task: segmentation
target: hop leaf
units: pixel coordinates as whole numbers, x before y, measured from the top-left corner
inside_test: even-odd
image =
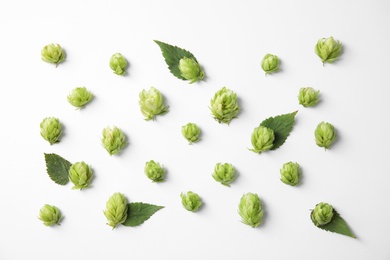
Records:
[[[148,90],[149,91],[143,90],[139,95],[139,99],[140,97],[139,103],[141,111],[145,118],[145,120],[149,120],[154,119],[156,115],[162,115],[168,112],[169,111],[169,107],[164,105],[164,99],[161,93],[156,88],[152,87]]]
[[[288,162],[283,165],[284,166],[280,169],[281,181],[284,183],[292,186],[296,186],[300,183],[301,171],[300,166],[298,163]]]
[[[46,226],[52,226],[56,224],[59,225],[59,223],[62,218],[60,210],[55,206],[46,204],[40,209],[39,216],[39,218],[43,223]]]
[[[135,202],[133,203],[129,203],[128,206],[127,216],[126,220],[121,225],[133,227],[138,226],[142,224],[147,220],[155,213],[159,210],[165,207],[161,206],[158,206],[150,204],[139,202]]]
[[[323,63],[323,65],[326,61],[327,63],[331,63],[338,59],[342,51],[342,45],[340,41],[336,40],[335,41],[333,37],[328,37],[330,38],[323,38],[319,39],[315,47],[315,51],[316,53],[321,59]]]
[[[90,92],[84,87],[78,87],[74,89],[73,89],[67,98],[69,103],[77,108],[81,108],[83,107],[91,101],[93,97],[93,94]]]
[[[258,226],[262,223],[264,212],[262,208],[262,204],[258,195],[253,193],[245,193],[241,198],[238,209],[239,215],[240,215],[242,219],[242,223],[246,224],[253,227],[254,228]]]
[[[114,155],[120,152],[120,150],[124,148],[127,144],[125,135],[124,134],[121,129],[120,129],[115,126],[113,128],[107,127],[103,129],[102,134],[103,136],[101,140],[103,146],[107,151],[110,155]]]
[[[266,74],[270,74],[278,71],[280,62],[278,56],[271,54],[266,54],[263,59],[261,65],[262,68]]]
[[[162,54],[171,73],[176,77],[183,80],[190,80],[190,84],[195,82],[199,80],[203,80],[204,76],[204,73],[194,55],[188,51],[181,48],[164,43],[160,41],[154,40],[155,43],[158,44],[162,52]]]
[[[116,193],[115,193],[111,196],[110,197],[106,203],[106,210],[104,211],[103,212],[106,217],[108,222],[107,225],[111,226],[113,229],[119,224],[120,224],[124,223],[127,217],[127,213],[128,207],[127,201],[124,195],[118,192]]]
[[[326,149],[330,149],[330,147],[335,140],[336,138],[336,133],[333,125],[329,123],[325,122],[320,122],[322,123],[319,123],[315,131],[315,137],[316,143],[319,147],[323,147]]]
[[[216,92],[213,98],[210,102],[210,109],[215,120],[221,123],[225,123],[229,124],[232,119],[236,117],[240,109],[237,100],[237,95],[231,90],[224,87],[222,89]]]
[[[160,182],[164,181],[165,171],[164,167],[159,164],[159,163],[152,160],[148,162],[146,162],[144,169],[146,176],[154,182]]]
[[[69,170],[72,164],[68,161],[60,156],[56,154],[44,154],[46,164],[47,172],[50,178],[56,183],[60,185],[66,185],[69,181]]]
[[[232,164],[224,163],[225,164],[219,163],[217,163],[214,168],[214,173],[213,171],[212,177],[218,182],[219,182],[224,185],[230,187],[230,183],[237,177],[236,174],[235,170]]]
[[[60,141],[60,137],[62,133],[62,125],[58,118],[52,117],[48,117],[43,119],[43,120],[40,124],[40,133],[42,137],[52,145],[53,144]]]
[[[198,194],[191,191],[186,192],[188,193],[181,193],[181,198],[183,207],[189,211],[194,212],[198,211],[202,204],[202,202],[200,197]]]
[[[182,134],[187,141],[191,144],[198,141],[201,132],[198,126],[194,123],[189,123],[183,126],[182,127],[182,131],[181,129]]]
[[[81,190],[88,187],[93,177],[93,173],[90,166],[88,165],[84,162],[76,162],[70,167],[69,172],[69,178],[71,182],[75,185],[72,189],[79,189]]]
[[[316,91],[312,88],[310,87],[306,87],[308,88],[302,88],[300,89],[298,97],[299,103],[300,104],[305,107],[311,107],[315,106],[318,102],[319,100],[318,96],[320,91]]]
[[[109,64],[114,73],[118,75],[124,75],[126,72],[126,68],[128,64],[127,61],[121,53],[116,53],[111,56]]]
[[[46,62],[51,63],[58,65],[58,63],[60,63],[64,61],[65,57],[65,53],[59,44],[55,44],[53,43],[43,47],[41,51],[41,56],[42,60]]]

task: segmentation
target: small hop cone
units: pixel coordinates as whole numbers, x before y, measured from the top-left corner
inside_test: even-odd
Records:
[[[164,167],[159,164],[159,163],[152,160],[148,162],[146,162],[144,169],[144,171],[147,177],[154,182],[160,182],[164,181],[165,171]]]
[[[55,206],[46,204],[40,209],[39,216],[39,218],[43,223],[46,226],[52,226],[56,224],[59,225],[59,223],[62,218],[60,210]]]
[[[279,66],[280,62],[278,56],[271,54],[266,54],[263,59],[261,65],[261,66],[263,70],[266,74],[270,74],[279,71]]]
[[[54,64],[56,64],[57,67],[57,65],[65,60],[65,53],[59,44],[55,44],[53,43],[43,47],[41,51],[41,59],[46,62]]]
[[[190,58],[184,57],[180,59],[178,67],[180,72],[181,76],[187,80],[190,80],[190,84],[204,79],[204,73],[199,64],[194,58]]]
[[[169,107],[165,106],[164,103],[164,99],[160,91],[153,87],[151,87],[148,91],[144,90],[139,94],[139,103],[141,111],[141,112],[145,118],[145,120],[149,120],[154,119],[156,115],[162,115],[168,112],[169,111]]]
[[[261,225],[264,213],[262,206],[262,204],[258,195],[253,193],[247,193],[242,196],[242,197],[239,204],[238,211],[242,219],[242,223],[243,223],[250,226],[254,228],[260,225]]]
[[[224,163],[225,164],[219,163],[217,163],[214,168],[214,172],[213,172],[212,176],[216,181],[221,183],[221,184],[229,187],[231,182],[236,178],[236,173],[234,168],[232,164]]]
[[[114,71],[112,72],[118,75],[123,75],[126,73],[126,69],[128,64],[127,61],[121,53],[116,53],[111,56],[109,64],[111,69]]]
[[[106,203],[106,210],[103,212],[106,217],[108,222],[107,225],[111,226],[114,229],[117,225],[121,224],[126,221],[128,206],[127,201],[124,195],[118,192],[112,195]]]
[[[319,97],[320,90],[316,91],[312,88],[310,87],[306,87],[308,88],[301,88],[298,96],[299,104],[305,107],[312,107],[316,105],[319,101]]]
[[[319,147],[323,147],[326,149],[330,149],[331,145],[332,145],[336,138],[336,134],[334,126],[331,124],[326,122],[323,122],[319,123],[315,131],[315,137],[316,143]]]
[[[186,192],[188,193],[181,193],[181,198],[183,207],[187,210],[193,212],[194,212],[198,211],[202,204],[200,196],[198,194],[191,191]]]
[[[315,208],[312,212],[311,214],[311,218],[313,222],[316,226],[322,226],[327,224],[332,220],[334,213],[333,207],[330,204],[321,202],[322,203],[317,204]]]
[[[260,127],[256,127],[252,133],[251,138],[253,149],[249,149],[252,151],[256,153],[260,153],[269,150],[273,147],[273,142],[275,138],[273,130],[269,128],[262,126],[258,126]]]
[[[125,135],[124,134],[121,129],[118,128],[114,126],[113,128],[107,127],[103,129],[102,134],[103,136],[101,140],[103,146],[111,156],[119,153],[124,147],[127,144]]]
[[[46,117],[40,124],[40,133],[42,137],[52,145],[53,144],[60,141],[60,137],[62,133],[62,125],[58,118],[52,117]]]
[[[183,126],[182,127],[182,131],[181,129],[182,134],[187,141],[191,144],[198,141],[201,132],[198,126],[194,123],[189,123]]]
[[[222,89],[216,92],[213,98],[210,102],[210,109],[215,120],[220,123],[224,123],[229,124],[232,119],[237,117],[237,115],[240,109],[237,99],[237,95],[231,90],[224,87]]]
[[[77,189],[81,190],[85,188],[88,188],[93,177],[93,173],[90,166],[88,165],[84,162],[77,162],[73,164],[72,165],[69,170],[69,178],[71,182],[75,185],[72,189]]]
[[[281,181],[287,185],[296,186],[300,184],[301,171],[300,166],[298,163],[288,162],[283,165],[284,166],[280,169]]]
[[[74,89],[73,89],[67,98],[69,103],[78,109],[82,108],[92,100],[93,96],[94,95],[90,92],[84,87],[78,87]]]
[[[336,40],[335,41],[333,37],[328,37],[330,38],[323,38],[319,39],[315,47],[315,51],[316,53],[321,59],[323,63],[331,63],[338,59],[342,51],[342,45],[340,41]]]

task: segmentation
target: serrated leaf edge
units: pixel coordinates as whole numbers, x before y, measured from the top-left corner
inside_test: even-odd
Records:
[[[69,183],[69,178],[66,179],[68,180],[64,183],[61,183],[54,179],[53,178],[49,173],[47,160],[47,156],[57,156],[69,164],[69,168],[68,166],[69,169],[72,164],[67,160],[57,154],[53,153],[44,153],[46,169],[46,172],[50,179],[57,184],[60,185],[64,186]]]

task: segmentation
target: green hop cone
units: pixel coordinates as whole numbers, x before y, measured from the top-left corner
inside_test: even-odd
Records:
[[[292,186],[296,186],[301,183],[300,182],[301,172],[300,166],[298,163],[288,162],[283,165],[284,166],[280,169],[281,181],[284,183]]]
[[[67,98],[69,103],[75,107],[79,109],[80,108],[82,108],[88,103],[92,100],[93,96],[94,95],[90,92],[84,87],[78,87],[74,89],[73,89]]]
[[[40,209],[39,215],[39,219],[42,221],[45,226],[51,226],[55,224],[59,225],[59,223],[62,218],[60,210],[55,206],[54,206],[46,204]]]
[[[194,123],[189,123],[183,126],[182,127],[182,131],[181,129],[182,134],[187,140],[190,144],[191,144],[198,141],[201,132],[198,126]]]
[[[261,66],[263,70],[266,74],[270,74],[278,71],[280,62],[278,56],[270,54],[266,54],[263,59],[261,65]]]
[[[72,164],[69,170],[69,178],[71,182],[75,185],[72,189],[79,189],[81,190],[88,187],[93,177],[93,173],[90,166],[88,165],[84,162],[77,162],[73,164]]]
[[[310,87],[306,87],[308,88],[301,88],[298,96],[299,104],[305,107],[312,107],[316,105],[318,103],[319,99],[319,95],[320,91],[316,91],[312,88]]]
[[[253,193],[245,193],[241,198],[238,209],[239,215],[240,215],[242,219],[242,223],[246,224],[253,227],[254,228],[258,226],[262,223],[264,212],[262,208],[262,204],[258,195]]]
[[[313,222],[316,226],[320,226],[328,224],[332,219],[334,214],[333,209],[333,208],[330,204],[321,202],[322,203],[317,204],[315,208],[311,213],[311,218]]]
[[[144,171],[147,177],[154,182],[160,182],[164,181],[165,174],[165,170],[164,167],[159,164],[159,163],[152,160],[150,161],[145,163]]]
[[[109,64],[114,73],[118,75],[124,75],[126,71],[126,68],[128,64],[126,60],[123,55],[119,53],[116,53],[111,56]]]
[[[217,163],[214,168],[214,173],[213,171],[212,177],[218,182],[219,182],[224,185],[230,187],[230,183],[236,178],[236,173],[234,168],[232,164],[224,163],[225,164],[219,163]]]
[[[202,204],[200,196],[198,194],[191,191],[186,192],[188,193],[181,193],[181,198],[182,204],[185,209],[189,211],[194,212],[198,211]]]
[[[124,195],[118,192],[116,193],[115,193],[111,196],[110,197],[106,203],[106,210],[104,211],[103,212],[106,217],[108,222],[107,225],[111,226],[114,229],[117,225],[121,224],[126,221],[128,208],[127,200]]]
[[[342,45],[340,41],[336,40],[332,37],[328,37],[330,38],[323,38],[319,39],[315,47],[315,51],[316,53],[321,59],[324,65],[325,62],[330,63],[334,62],[340,55],[342,51]]]
[[[329,123],[325,122],[320,122],[322,123],[319,123],[315,131],[315,137],[316,143],[319,147],[323,147],[326,149],[330,149],[330,147],[335,140],[336,138],[336,133],[333,125]]]
[[[269,150],[273,147],[273,142],[275,138],[273,130],[269,128],[262,126],[257,126],[252,133],[251,138],[253,149],[249,149],[252,151],[256,153],[260,153]]]
[[[62,125],[58,118],[52,117],[46,117],[40,124],[40,133],[42,137],[52,145],[53,144],[60,141],[60,137],[62,133]]]
[[[215,120],[221,123],[225,123],[229,124],[232,119],[236,117],[240,109],[237,100],[237,95],[231,90],[224,87],[216,92],[213,98],[210,103],[211,104],[210,109]]]
[[[140,97],[139,103],[141,111],[141,112],[145,118],[145,120],[149,120],[154,119],[156,115],[162,115],[168,112],[169,111],[169,107],[164,105],[164,99],[160,91],[153,87],[151,87],[148,91],[144,90],[139,94],[139,99]]]
[[[103,129],[102,134],[103,136],[101,140],[103,146],[107,151],[110,155],[114,155],[120,152],[120,150],[124,148],[127,144],[125,135],[124,134],[121,129],[120,129],[115,126],[113,128],[107,127]]]
[[[43,47],[43,48],[41,51],[41,56],[42,60],[46,62],[51,63],[58,65],[60,62],[64,61],[65,57],[65,52],[64,52],[59,44],[55,44],[53,43]]]
[[[194,58],[190,58],[184,57],[180,59],[178,67],[181,75],[184,79],[190,80],[190,84],[191,84],[198,81],[199,80],[203,80],[204,76],[204,73],[199,64]]]

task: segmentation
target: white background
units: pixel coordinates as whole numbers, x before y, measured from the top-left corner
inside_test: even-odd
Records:
[[[26,1],[1,1],[0,10],[1,164],[0,259],[153,259],[390,259],[389,119],[390,6],[388,1],[288,1]],[[123,192],[131,203],[139,201],[166,206],[141,226],[134,228],[121,226],[114,230],[107,226],[103,211],[108,197],[115,192]],[[297,110],[296,124],[285,144],[277,150],[258,155],[249,151],[251,131],[265,118]],[[91,188],[81,191],[71,190],[72,185],[60,186],[51,181],[46,172],[43,153],[56,153],[72,162],[85,161],[92,166],[96,177]],[[206,81],[190,85],[170,75],[155,39],[191,50],[202,65],[207,76]],[[310,209],[322,201],[332,204],[344,218],[358,238],[354,239],[317,229],[310,220]],[[242,111],[229,125],[219,124],[211,117],[208,105],[215,92],[225,85],[237,93]],[[163,93],[171,111],[153,121],[144,121],[138,106],[138,92],[154,86]],[[263,201],[266,214],[262,225],[255,229],[241,223],[236,209],[240,198],[246,192],[258,193]],[[100,145],[101,130],[107,125],[117,125],[127,134],[129,144],[120,156],[110,156]],[[318,38],[333,36],[343,43],[344,51],[339,62],[323,66],[313,50]],[[40,136],[39,123],[47,116],[59,117],[64,126],[64,133],[60,143],[51,146]],[[315,146],[313,131],[320,121],[330,122],[337,128],[339,138],[330,151]],[[303,184],[297,188],[288,186],[279,181],[279,168],[287,161],[299,162],[303,170]],[[240,175],[229,189],[212,180],[211,174],[217,162],[233,163]],[[68,93],[77,86],[86,86],[96,97],[85,109],[77,111],[65,100]],[[40,57],[41,48],[48,43],[60,43],[66,51],[66,61],[57,67],[42,61]],[[46,203],[58,206],[65,217],[60,226],[46,227],[37,218],[40,208]],[[143,173],[144,163],[152,159],[164,164],[168,173],[165,183],[152,183]],[[300,88],[308,86],[321,90],[321,103],[314,108],[304,108],[299,105],[296,97]],[[194,190],[203,198],[204,206],[198,213],[188,212],[181,207],[180,192]],[[202,140],[190,147],[181,135],[181,126],[189,122],[196,122],[203,131]],[[267,52],[280,56],[282,71],[266,77],[260,67],[261,59]],[[123,77],[113,74],[108,65],[110,55],[121,52],[129,62],[128,74]]]

